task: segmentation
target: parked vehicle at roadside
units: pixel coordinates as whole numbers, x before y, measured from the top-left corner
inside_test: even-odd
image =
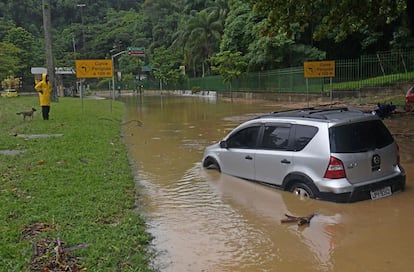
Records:
[[[378,103],[376,108],[372,111],[372,114],[374,114],[381,118],[382,119],[386,118],[391,117],[392,114],[395,113],[396,109],[396,106],[391,103],[389,104],[382,104]]]
[[[414,86],[411,86],[413,87],[409,88],[406,94],[405,101],[405,103],[404,107],[405,111],[409,112],[413,111],[414,107]]]
[[[1,97],[17,97],[18,95],[17,91],[14,89],[8,89],[3,92],[0,92]]]
[[[292,192],[300,196],[337,202],[351,202],[369,199],[379,199],[404,190],[405,186],[405,172],[399,161],[399,153],[398,146],[387,128],[378,116],[360,111],[346,108],[307,108],[301,109],[270,113],[245,122],[238,126],[221,141],[206,148],[202,161],[203,167],[210,169],[215,169],[229,175],[273,185],[283,190]]]

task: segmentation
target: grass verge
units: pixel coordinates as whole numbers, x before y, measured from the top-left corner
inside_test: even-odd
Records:
[[[20,96],[15,98],[0,98],[0,219],[0,267],[2,271],[70,271],[62,269],[73,264],[72,271],[94,271],[150,271],[147,246],[151,238],[146,231],[144,222],[136,210],[137,193],[125,146],[121,138],[121,120],[125,109],[121,103],[104,100],[81,99],[71,98],[60,98],[58,103],[52,103],[49,121],[42,120],[37,97],[26,97]],[[30,110],[33,106],[36,110],[33,120],[23,118],[15,112]],[[54,137],[28,137],[28,135],[54,134]]]

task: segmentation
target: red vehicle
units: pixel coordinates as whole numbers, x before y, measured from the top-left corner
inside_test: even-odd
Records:
[[[404,107],[405,111],[409,112],[413,111],[414,107],[414,86],[413,86],[407,91],[406,96],[405,105]]]

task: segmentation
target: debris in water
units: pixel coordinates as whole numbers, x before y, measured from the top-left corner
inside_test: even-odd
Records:
[[[281,220],[281,223],[296,223],[300,226],[310,224],[311,219],[315,216],[315,214],[311,214],[307,216],[303,217],[292,216],[292,215],[285,214],[285,215],[287,218]]]

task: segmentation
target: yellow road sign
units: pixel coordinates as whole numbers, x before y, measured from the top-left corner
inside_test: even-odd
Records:
[[[76,60],[76,77],[79,78],[111,78],[113,74],[112,61],[113,60],[101,59],[97,59],[95,60]]]
[[[311,62],[304,62],[304,77],[307,78],[311,78],[332,77],[330,78],[335,77],[335,61],[315,61]]]

